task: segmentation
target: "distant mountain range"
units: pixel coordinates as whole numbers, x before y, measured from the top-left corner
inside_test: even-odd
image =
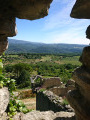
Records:
[[[62,44],[64,43],[56,44],[49,44],[41,43],[33,42],[18,40],[13,39],[9,39],[9,47],[7,51],[5,52],[10,54],[21,53],[42,53],[53,54],[68,53],[81,53],[82,49],[87,45],[72,44]]]

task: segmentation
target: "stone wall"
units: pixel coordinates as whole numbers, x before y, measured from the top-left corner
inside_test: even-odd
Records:
[[[66,88],[54,87],[49,90],[51,91],[55,94],[62,97],[62,96],[66,96],[67,92],[68,89]]]
[[[46,88],[46,89],[56,86],[58,87],[62,85],[62,84],[59,77],[51,77],[53,78],[49,78],[43,79],[43,83],[42,88]]]
[[[60,97],[54,94],[53,92],[49,91],[45,90],[47,91],[39,92],[37,93],[36,98],[36,110],[44,111],[48,111],[51,110],[55,112],[66,111],[68,111],[68,109],[65,105],[64,103],[63,105],[63,101],[62,97]],[[72,109],[71,111],[73,111]]]
[[[42,105],[39,107],[43,108],[44,107],[44,110],[48,109],[52,109],[53,107],[53,111],[54,109],[56,113],[55,113],[52,111],[41,112],[39,111],[33,111],[26,114],[21,113],[17,113],[13,118],[13,120],[63,120],[61,119],[66,120],[75,120],[75,113],[73,112],[56,112],[58,109],[58,111],[63,110],[65,110],[65,108],[61,106],[60,105],[59,103],[63,102],[61,101],[63,100],[58,98],[60,97],[54,95],[54,97],[52,92],[46,92],[43,94],[51,98],[52,99],[51,103],[44,95],[43,97],[42,91],[40,95],[39,93],[40,96],[38,96],[39,98],[39,105],[40,104]],[[8,88],[4,88],[0,89],[0,120],[9,120],[9,117],[5,111],[6,111],[9,101],[9,93]],[[58,106],[56,103],[57,100],[58,104]],[[45,107],[46,107],[48,108],[45,109]],[[32,92],[30,91],[29,91],[30,93]],[[42,101],[43,98],[44,101]],[[42,97],[42,100],[41,98],[40,97]],[[41,99],[41,101],[40,100]]]
[[[62,84],[58,87],[53,87],[49,89],[51,91],[55,94],[62,97],[67,95],[67,92],[70,90],[74,90],[75,88],[75,82],[74,81],[70,79],[71,80],[68,80],[66,85]]]

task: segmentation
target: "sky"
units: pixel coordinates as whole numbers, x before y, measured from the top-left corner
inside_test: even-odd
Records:
[[[52,4],[50,6],[49,12],[48,16],[45,17],[37,20],[32,21],[28,20],[16,19],[16,21],[18,32],[17,36],[16,36],[10,39],[15,39],[27,41],[34,42],[51,43],[60,43],[77,44],[88,44],[90,43],[88,39],[86,39],[86,37],[85,32],[87,28],[90,23],[90,21],[86,19],[75,19],[70,17],[70,13],[73,6],[76,0],[53,0]]]

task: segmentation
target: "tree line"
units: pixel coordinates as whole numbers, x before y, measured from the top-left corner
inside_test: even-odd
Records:
[[[37,62],[39,63],[31,64],[23,63],[19,63],[12,65],[11,64],[4,66],[4,68],[3,72],[6,73],[6,76],[12,78],[16,80],[16,83],[19,88],[27,87],[30,86],[31,82],[30,84],[30,77],[33,73],[33,71],[36,71],[38,75],[40,75],[44,77],[60,77],[62,82],[65,83],[72,77],[72,71],[77,67],[78,67],[77,65],[67,64],[61,64],[61,65],[56,63],[46,62]]]

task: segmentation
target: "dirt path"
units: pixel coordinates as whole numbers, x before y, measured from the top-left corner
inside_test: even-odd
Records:
[[[29,110],[30,109],[36,110],[36,97],[32,98],[22,99],[22,100]]]

